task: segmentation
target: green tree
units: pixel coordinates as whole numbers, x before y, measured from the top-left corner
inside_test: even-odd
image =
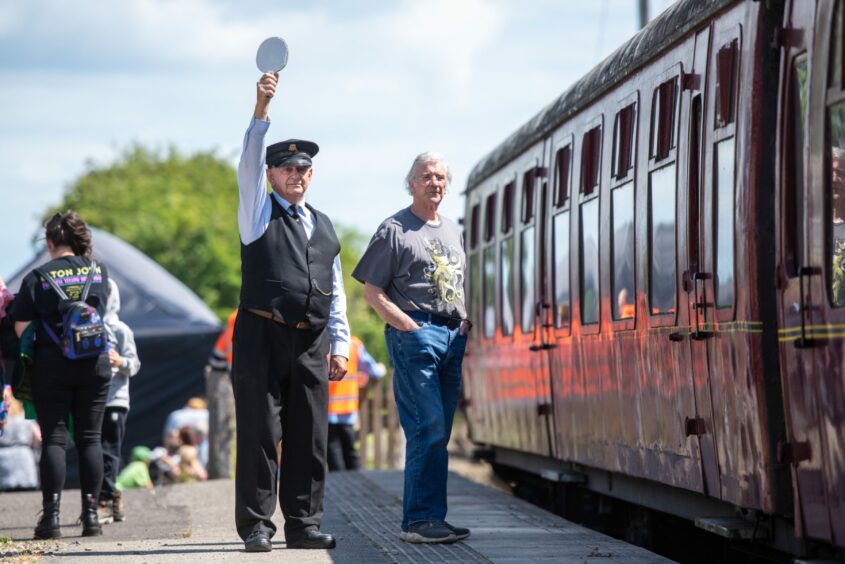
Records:
[[[97,166],[89,161],[86,171],[69,187],[62,202],[54,211],[74,209],[89,223],[116,235],[137,247],[198,294],[223,320],[237,304],[240,285],[238,233],[237,228],[237,194],[235,174],[229,164],[208,151],[185,157],[172,148],[161,154],[138,145],[132,145],[111,165]]]
[[[339,226],[335,226],[341,242],[341,263],[347,300],[347,314],[352,333],[363,341],[366,348],[377,360],[387,363],[388,361],[383,331],[384,323],[364,300],[363,293],[364,285],[351,277],[351,273],[362,255],[370,239],[355,229]]]
[[[197,293],[223,321],[238,304],[240,287],[240,251],[237,222],[238,199],[235,169],[212,152],[199,152],[189,156],[183,155],[173,148],[160,152],[136,144],[129,147],[111,164],[99,165],[88,161],[85,172],[68,187],[62,202],[46,215],[74,208],[90,224],[114,234],[138,248]],[[336,226],[342,246],[341,260],[347,294],[348,317],[352,331],[363,340],[368,350],[379,360],[387,361],[382,332],[382,323],[363,300],[363,286],[349,276],[367,243],[366,237],[353,229]]]

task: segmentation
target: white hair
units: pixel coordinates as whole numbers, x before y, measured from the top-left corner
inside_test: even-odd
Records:
[[[405,186],[408,192],[411,193],[410,185],[415,176],[417,167],[422,164],[431,162],[444,164],[446,168],[448,184],[451,184],[452,179],[451,168],[443,154],[432,151],[426,151],[416,156],[405,178]]]

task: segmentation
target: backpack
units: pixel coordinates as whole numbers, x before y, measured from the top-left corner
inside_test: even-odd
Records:
[[[53,279],[40,269],[35,269],[36,273],[51,286],[60,298],[59,307],[59,313],[61,317],[61,337],[56,334],[47,322],[42,319],[42,326],[50,337],[60,348],[65,358],[75,360],[96,357],[108,349],[106,329],[99,312],[86,302],[92,283],[97,266],[96,261],[92,261],[87,278],[79,300],[72,302],[63,290]]]

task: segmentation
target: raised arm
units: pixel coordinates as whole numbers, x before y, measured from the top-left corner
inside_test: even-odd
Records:
[[[256,85],[256,101],[253,117],[245,135],[238,170],[239,202],[238,211],[238,220],[240,236],[243,243],[248,244],[258,239],[263,233],[269,221],[270,210],[266,183],[265,160],[265,136],[270,124],[268,110],[270,101],[275,94],[279,73],[264,73]]]

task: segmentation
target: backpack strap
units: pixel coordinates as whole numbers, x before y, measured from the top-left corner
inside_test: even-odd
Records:
[[[96,261],[92,259],[88,274],[86,280],[86,282],[83,288],[82,293],[80,297],[80,301],[85,302],[87,299],[93,280],[97,265]]]
[[[34,272],[50,285],[54,291],[58,294],[61,299],[65,300],[69,299],[67,295],[62,288],[58,286],[56,282],[40,268],[35,268]]]
[[[61,346],[61,341],[57,335],[46,321],[42,319],[41,322],[42,326],[52,341],[57,345]]]
[[[37,275],[49,284],[53,290],[57,293],[61,300],[69,300],[68,296],[58,284],[47,274],[38,267],[34,271]],[[46,321],[42,319],[41,324],[45,331],[53,342],[61,347],[60,339]]]

